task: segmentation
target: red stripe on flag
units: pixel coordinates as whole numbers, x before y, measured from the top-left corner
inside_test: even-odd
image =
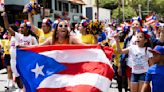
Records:
[[[152,16],[147,16],[146,19],[146,21],[150,21],[152,18]]]
[[[152,24],[158,22],[155,20],[151,20],[145,23],[146,24]]]
[[[114,76],[114,72],[112,68],[113,67],[111,67],[108,65],[104,63],[98,62],[91,62],[87,61],[89,62],[76,63],[70,64],[66,63],[68,64],[64,63],[64,64],[67,68],[66,70],[62,70],[64,71],[57,73],[60,74],[67,74],[74,75],[88,72],[89,73],[95,73],[103,76],[109,78],[107,79],[112,80],[113,76]]]
[[[100,90],[95,87],[88,85],[76,85],[78,86],[71,87],[71,86],[60,88],[41,88],[37,89],[37,92],[102,92]]]
[[[48,45],[46,46],[34,46],[26,48],[22,48],[23,50],[27,50],[39,53],[40,52],[48,51],[55,50],[64,50],[77,49],[87,49],[96,48],[100,48],[100,46],[98,45]]]

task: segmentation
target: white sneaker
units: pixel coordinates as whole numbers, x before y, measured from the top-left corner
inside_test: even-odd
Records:
[[[13,87],[14,85],[14,84],[13,80],[10,80],[9,83],[9,87]]]
[[[21,89],[15,89],[17,90],[13,91],[14,92],[22,92]]]

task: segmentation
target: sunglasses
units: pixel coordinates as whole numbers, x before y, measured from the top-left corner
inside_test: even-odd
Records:
[[[61,24],[57,27],[67,28],[69,26],[67,25],[63,25]]]

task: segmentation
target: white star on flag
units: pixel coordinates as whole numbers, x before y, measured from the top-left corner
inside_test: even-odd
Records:
[[[44,65],[40,66],[38,64],[37,62],[35,69],[30,70],[35,73],[35,77],[36,79],[39,75],[39,74],[43,76],[44,76],[44,72],[43,74],[42,70],[44,67]]]

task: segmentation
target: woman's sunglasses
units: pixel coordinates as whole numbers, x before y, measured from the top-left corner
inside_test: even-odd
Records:
[[[63,25],[61,24],[57,27],[67,28],[69,26],[67,25]]]

